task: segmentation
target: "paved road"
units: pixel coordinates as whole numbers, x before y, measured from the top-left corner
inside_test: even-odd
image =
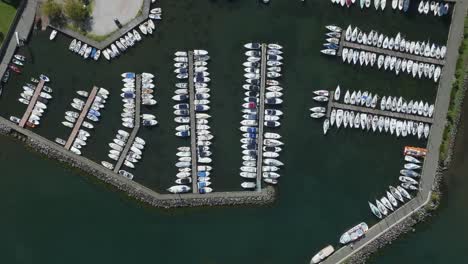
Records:
[[[17,24],[15,30],[18,34],[20,39],[27,39],[32,28],[36,12],[37,4],[37,0],[28,0],[25,8],[22,14],[20,19]],[[8,42],[8,47],[3,58],[1,59],[0,66],[0,78],[3,76],[12,58],[15,53],[17,46],[16,39],[14,35]]]
[[[439,147],[442,141],[442,136],[446,122],[446,118],[450,101],[450,96],[458,55],[458,49],[463,38],[464,24],[464,19],[467,11],[468,1],[458,1],[453,14],[447,45],[446,63],[443,69],[439,84],[435,105],[434,122],[432,126],[427,147],[429,151],[424,164],[422,177],[420,183],[422,190],[416,197],[383,220],[371,227],[367,233],[365,238],[354,244],[354,250],[350,247],[342,247],[325,261],[323,263],[327,264],[336,263],[343,263],[346,259],[383,234],[391,228],[402,221],[430,201],[431,191],[434,181],[439,160]],[[354,224],[358,223],[350,223],[350,227]]]

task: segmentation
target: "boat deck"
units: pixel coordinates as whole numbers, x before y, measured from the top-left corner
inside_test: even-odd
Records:
[[[387,49],[380,48],[373,46],[365,45],[352,42],[345,41],[345,34],[341,34],[340,43],[337,55],[341,57],[343,47],[357,49],[370,52],[392,56],[399,58],[410,60],[443,66],[445,64],[445,60],[441,59],[430,58],[422,56],[406,53],[401,52]]]
[[[262,53],[261,62],[261,78],[259,100],[259,111],[258,134],[258,149],[257,164],[257,168],[256,187],[257,191],[261,191],[262,175],[263,150],[264,121],[265,97],[266,73],[266,67],[267,69],[266,61],[267,45],[262,43],[261,51],[262,49],[261,55]]]
[[[19,123],[19,126],[23,128],[27,122],[32,112],[33,108],[34,108],[39,97],[42,91],[45,84],[45,82],[44,80],[40,80],[34,91],[34,93],[22,118]]]
[[[74,141],[83,122],[87,116],[89,110],[92,104],[93,103],[99,89],[98,87],[94,86],[90,93],[84,106],[74,126],[66,143],[64,147],[68,150],[70,149]]]
[[[393,118],[404,120],[409,120],[431,124],[433,123],[433,118],[416,115],[390,111],[382,110],[375,108],[371,108],[367,107],[341,103],[334,101],[333,100],[334,91],[330,91],[329,99],[326,113],[326,117],[329,118],[331,113],[332,108],[342,109],[345,110],[376,115],[383,116],[387,116]]]
[[[142,79],[140,74],[136,74],[136,94],[135,101],[136,99],[135,106],[135,125],[120,156],[114,168],[114,172],[116,173],[120,170],[131,147],[139,130],[141,122],[140,118],[141,104],[141,95]]]
[[[188,51],[188,60],[189,74],[188,78],[189,90],[189,97],[190,103],[189,101],[190,119],[190,143],[192,170],[191,169],[192,177],[192,189],[193,193],[198,193],[197,177],[198,173],[197,158],[196,135],[196,115],[194,102],[195,98],[194,77],[194,64],[193,51]]]

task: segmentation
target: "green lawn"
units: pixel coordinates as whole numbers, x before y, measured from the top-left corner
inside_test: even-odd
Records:
[[[16,8],[13,6],[6,3],[2,0],[0,0],[0,46],[9,29],[11,23],[14,17],[16,12]]]

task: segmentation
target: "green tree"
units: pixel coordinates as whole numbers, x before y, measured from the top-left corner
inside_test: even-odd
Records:
[[[46,15],[52,20],[60,18],[62,15],[62,8],[61,4],[58,3],[53,0],[47,0],[44,4],[43,3],[42,10],[44,13]]]
[[[64,11],[67,17],[77,23],[83,22],[88,16],[88,10],[81,0],[65,0],[64,9]]]

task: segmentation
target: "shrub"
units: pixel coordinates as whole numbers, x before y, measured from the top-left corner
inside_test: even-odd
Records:
[[[60,18],[62,15],[62,5],[58,3],[53,0],[48,0],[43,4],[42,9],[42,10],[46,16],[47,16],[52,20]]]
[[[81,0],[65,0],[64,9],[64,11],[67,17],[76,23],[80,23],[84,21],[88,16],[88,10]]]

